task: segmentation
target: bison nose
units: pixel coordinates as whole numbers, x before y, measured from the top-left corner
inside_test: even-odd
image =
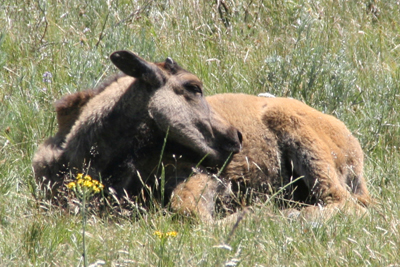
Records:
[[[242,148],[242,144],[243,138],[242,134],[240,131],[233,127],[232,126],[229,130],[227,135],[226,136],[225,140],[221,140],[221,144],[220,145],[222,149],[228,152],[231,152],[236,153],[240,152]]]

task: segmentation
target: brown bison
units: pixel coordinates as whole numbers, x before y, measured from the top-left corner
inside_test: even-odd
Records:
[[[243,149],[233,156],[228,165],[221,171],[219,177],[212,177],[202,174],[194,175],[175,189],[172,204],[173,209],[188,214],[196,214],[204,220],[212,220],[215,208],[214,203],[216,198],[228,212],[232,212],[232,203],[241,204],[250,196],[260,198],[270,195],[274,192],[282,191],[281,196],[287,200],[309,205],[301,211],[305,218],[315,218],[321,215],[328,217],[338,210],[348,210],[363,214],[365,206],[369,204],[370,198],[363,175],[363,153],[359,143],[342,122],[332,116],[324,114],[294,99],[257,97],[243,94],[223,94],[207,97],[207,101],[213,110],[243,133]]]
[[[208,155],[205,162],[222,164],[230,154],[238,152],[241,147],[241,134],[211,109],[203,96],[202,82],[194,75],[182,68],[169,58],[161,63],[149,63],[131,52],[119,51],[111,55],[111,60],[124,74],[115,76],[98,88],[65,96],[55,104],[59,129],[56,135],[46,140],[38,149],[32,160],[36,179],[40,183],[51,187],[50,195],[54,195],[57,189],[65,180],[79,172],[87,173],[97,180],[101,179],[106,186],[113,187],[120,196],[126,193],[134,195],[140,191],[144,183],[153,180],[152,174],[160,158],[166,135],[168,139],[164,148],[165,155],[172,155],[171,148],[175,154],[182,155],[184,161],[199,162],[204,155]],[[190,168],[181,168],[190,173]]]

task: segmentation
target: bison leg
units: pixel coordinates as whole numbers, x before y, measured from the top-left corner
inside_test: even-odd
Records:
[[[361,216],[365,214],[366,210],[360,203],[364,205],[368,204],[368,194],[366,190],[364,195],[352,194],[349,187],[346,182],[348,173],[344,174],[340,171],[332,158],[329,147],[323,142],[317,138],[309,139],[303,137],[299,140],[291,142],[291,160],[293,163],[294,171],[299,175],[304,177],[303,180],[309,189],[310,197],[315,199],[317,205],[307,207],[301,210],[300,217],[308,221],[321,220],[327,220],[339,212],[349,215],[354,215]],[[361,183],[366,182],[362,178]],[[365,184],[361,185],[365,188]]]
[[[349,199],[355,199],[365,205],[368,205],[369,197],[362,174],[363,162],[363,153],[357,141],[346,128],[344,124],[331,116],[327,116],[298,103],[296,107],[291,107],[279,105],[269,107],[263,115],[263,123],[278,137],[282,160],[282,171],[287,172],[286,179],[290,181],[290,174],[291,170],[294,178],[302,176],[305,187],[301,186],[301,194],[311,198],[311,203],[316,204],[328,205],[334,203],[340,203]]]
[[[187,216],[194,216],[205,222],[212,222],[213,218],[217,193],[218,182],[207,174],[196,174],[194,175],[178,185],[172,193],[171,202],[171,206],[172,210]]]
[[[329,138],[329,134],[316,132],[310,126],[304,125],[299,119],[293,127],[286,127],[285,131],[278,133],[281,143],[282,155],[293,164],[293,175],[303,176],[302,180],[308,189],[309,197],[315,200],[315,204],[330,205],[328,204],[339,203],[353,198],[357,199],[361,191],[360,199],[368,199],[368,194],[365,187],[365,182],[362,176],[362,160],[358,160],[357,157],[362,157],[362,153],[357,149],[350,151],[351,143],[344,142],[340,145]],[[353,183],[360,184],[363,190],[352,190],[349,186],[349,179]],[[359,162],[358,166],[353,166],[347,162]],[[337,130],[340,135],[340,129],[331,129]],[[360,173],[353,173],[356,171]]]
[[[310,197],[316,200],[316,204],[328,205],[335,204],[338,208],[344,204],[338,204],[357,197],[353,196],[348,189],[347,181],[349,173],[342,170],[349,168],[345,162],[335,162],[332,153],[333,148],[317,136],[312,134],[304,129],[300,129],[299,134],[288,137],[284,141],[286,153],[293,165],[294,172],[299,176],[303,176],[303,180],[309,190]],[[335,150],[335,154],[344,154],[344,152]]]

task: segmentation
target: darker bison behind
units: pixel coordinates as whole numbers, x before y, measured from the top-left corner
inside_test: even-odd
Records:
[[[48,192],[48,196],[55,196],[59,188],[64,185],[64,181],[82,172],[90,175],[97,180],[101,179],[107,187],[112,187],[120,197],[126,193],[130,195],[138,194],[145,183],[152,184],[156,168],[160,159],[164,143],[164,137],[168,138],[164,152],[166,157],[171,157],[170,148],[177,155],[182,155],[183,161],[198,162],[207,155],[206,161],[222,165],[231,153],[237,153],[241,148],[241,133],[211,110],[203,95],[202,83],[196,76],[182,68],[169,58],[161,63],[150,63],[128,51],[119,51],[111,54],[111,61],[124,73],[111,78],[99,88],[88,90],[65,96],[55,104],[59,129],[55,136],[48,139],[40,145],[33,159],[33,164],[36,180],[46,188],[53,188]],[[187,176],[195,164],[181,168]]]

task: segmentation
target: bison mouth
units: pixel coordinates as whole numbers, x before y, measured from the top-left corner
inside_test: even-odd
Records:
[[[204,167],[211,167],[211,168],[223,166],[227,161],[229,161],[232,155],[240,152],[242,148],[242,143],[243,139],[242,135],[239,131],[235,130],[236,138],[226,139],[228,138],[223,138],[223,140],[217,140],[213,146],[208,146],[203,148],[201,153],[193,149],[182,144],[169,140],[166,142],[163,158],[169,161],[172,157],[175,160],[180,160],[192,163],[194,167],[198,165],[202,165]]]

